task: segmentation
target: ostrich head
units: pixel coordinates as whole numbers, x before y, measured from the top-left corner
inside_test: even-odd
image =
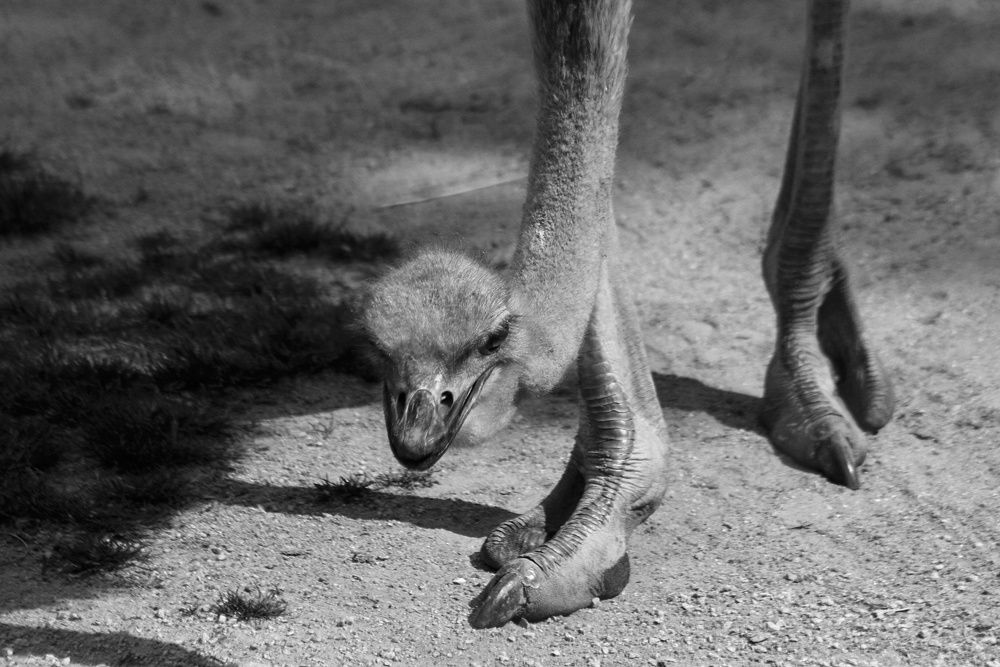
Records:
[[[430,249],[392,270],[371,287],[362,320],[367,334],[381,356],[383,369],[383,406],[390,445],[396,458],[407,467],[420,470],[431,467],[458,437],[467,442],[479,442],[509,422],[518,382],[517,352],[521,335],[507,286],[501,276],[459,253]]]

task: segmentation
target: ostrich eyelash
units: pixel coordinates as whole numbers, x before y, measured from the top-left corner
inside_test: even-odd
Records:
[[[510,330],[510,319],[505,319],[498,327],[487,335],[477,348],[478,352],[485,356],[496,352],[507,338]]]
[[[462,348],[458,354],[454,356],[455,365],[461,364],[471,356],[477,353],[482,354],[482,350],[494,341],[501,343],[508,338],[510,332],[517,319],[516,315],[508,315],[496,325],[496,326]]]

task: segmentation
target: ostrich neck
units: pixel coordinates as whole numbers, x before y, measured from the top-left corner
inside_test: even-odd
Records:
[[[526,374],[527,385],[545,390],[557,382],[578,351],[594,303],[600,264],[608,249],[608,232],[613,224],[611,197],[619,117],[626,73],[627,34],[630,23],[630,2],[584,0],[568,1],[528,2],[537,27],[534,48],[535,64],[540,84],[540,106],[520,235],[511,270],[511,290],[534,347]]]

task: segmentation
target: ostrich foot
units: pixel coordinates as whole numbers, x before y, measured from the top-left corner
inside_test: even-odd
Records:
[[[499,626],[517,617],[532,621],[570,613],[590,605],[595,598],[607,599],[619,595],[629,580],[629,560],[626,553],[629,534],[656,509],[665,490],[665,467],[664,444],[656,423],[633,413],[607,362],[594,360],[602,355],[593,352],[584,356],[581,390],[586,418],[567,469],[549,495],[530,512],[501,524],[484,542],[482,553],[486,562],[501,569],[474,602],[469,624],[478,628]]]
[[[498,570],[520,556],[538,548],[554,535],[567,520],[577,505],[584,487],[583,479],[572,460],[560,480],[543,501],[526,513],[504,522],[495,528],[483,543],[481,553],[484,563],[490,567]]]
[[[500,524],[485,540],[481,552],[485,562],[499,571],[471,605],[470,625],[480,628],[501,626],[515,617],[535,621],[556,615],[564,615],[590,605],[595,597],[605,599],[617,596],[624,589],[629,577],[629,560],[625,553],[626,529],[623,524],[611,520],[615,515],[613,507],[608,504],[609,494],[589,492],[590,498],[583,499],[585,484],[575,460],[571,460],[561,479],[545,499],[529,512]],[[600,517],[606,517],[604,521],[594,522]]]
[[[860,487],[859,468],[867,455],[867,442],[863,431],[874,434],[891,419],[894,403],[893,391],[888,376],[862,335],[857,313],[844,280],[837,280],[818,312],[819,337],[806,335],[800,330],[790,334],[782,341],[767,370],[762,422],[769,432],[774,446],[802,466],[820,472],[833,482],[855,489]]]
[[[626,528],[621,522],[608,522],[594,530],[591,512],[584,510],[576,514],[553,539],[503,565],[483,591],[472,603],[473,610],[468,621],[475,628],[498,627],[517,617],[535,621],[558,615],[565,615],[591,605],[594,598],[607,599],[619,595],[628,582],[630,569],[626,549]]]

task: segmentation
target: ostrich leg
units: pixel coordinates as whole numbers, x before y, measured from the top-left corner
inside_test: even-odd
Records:
[[[578,435],[567,469],[559,483],[537,508],[498,527],[485,541],[482,551],[486,561],[501,568],[474,605],[470,621],[476,628],[500,625],[517,616],[533,620],[568,613],[590,604],[593,599],[618,596],[630,577],[626,542],[633,529],[655,511],[665,490],[666,454],[665,429],[641,343],[637,321],[620,280],[613,277],[623,275],[616,261],[605,261],[600,268],[601,279],[594,310],[583,341],[578,364],[582,407]],[[609,248],[618,251],[613,229]]]
[[[575,322],[586,323],[578,358],[581,401],[580,429],[565,474],[547,498],[533,510],[498,527],[482,546],[485,559],[500,570],[474,604],[470,622],[477,627],[500,626],[515,616],[535,620],[589,606],[594,597],[609,598],[620,593],[629,579],[627,540],[634,527],[655,510],[665,490],[665,429],[646,361],[638,325],[623,278],[611,206],[611,191],[631,3],[613,0],[530,1],[542,103],[523,226],[514,265],[513,290],[524,298],[539,327],[538,339],[565,348],[559,337],[576,339]],[[567,257],[583,275],[566,273]],[[552,377],[544,366],[532,373],[532,377]],[[585,287],[590,276],[597,277],[594,293]],[[541,364],[552,363],[550,354],[539,356]]]
[[[775,447],[803,466],[821,472],[833,481],[855,489],[859,487],[858,468],[866,457],[867,445],[862,430],[875,432],[890,420],[894,401],[889,381],[865,338],[848,283],[845,267],[835,248],[831,230],[836,155],[840,117],[839,100],[847,0],[814,0],[810,3],[808,39],[781,190],[776,205],[763,262],[763,275],[777,315],[777,343],[766,376],[763,419]]]

